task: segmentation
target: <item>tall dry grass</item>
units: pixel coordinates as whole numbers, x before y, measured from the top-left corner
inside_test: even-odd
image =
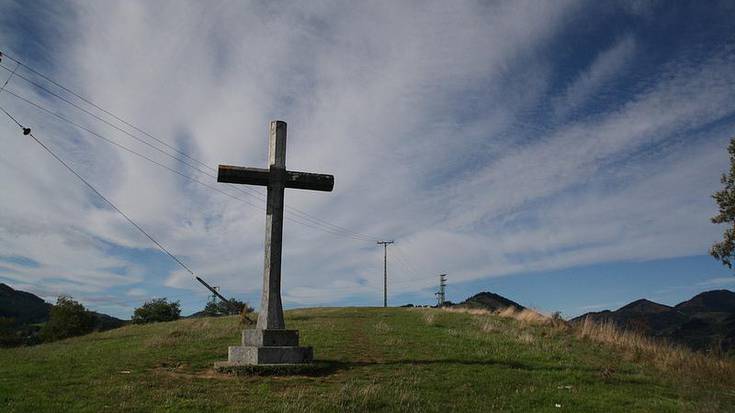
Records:
[[[457,307],[441,308],[446,312],[471,314],[482,318],[484,322],[480,324],[481,330],[486,333],[500,331],[496,323],[492,323],[492,316],[517,320],[521,326],[546,326],[552,331],[572,334],[576,337],[605,345],[617,350],[626,360],[648,364],[683,380],[703,381],[725,386],[735,386],[735,360],[716,355],[695,352],[685,347],[647,336],[638,332],[622,329],[611,322],[598,322],[588,319],[574,325],[564,320],[557,314],[548,316],[531,309],[518,310],[515,306],[498,311]]]
[[[641,333],[620,328],[612,322],[596,322],[587,318],[573,327],[572,330],[577,337],[608,345],[619,350],[630,360],[647,362],[664,371],[680,374],[692,379],[711,381],[720,384],[735,384],[735,361],[716,355],[708,355],[692,351],[685,347],[647,336]]]
[[[463,313],[480,316],[488,316],[492,315],[505,318],[512,318],[525,324],[542,325],[546,325],[553,324],[554,318],[551,317],[531,309],[527,309],[520,310],[515,307],[507,307],[504,309],[497,311],[491,311],[483,309],[468,308],[462,307],[443,307],[442,310],[447,312],[458,313]]]

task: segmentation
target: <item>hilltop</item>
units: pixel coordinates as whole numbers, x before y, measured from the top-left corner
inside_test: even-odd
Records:
[[[237,344],[240,331],[236,317],[187,319],[167,323],[135,325],[38,346],[0,350],[0,411],[141,411],[164,410],[187,411],[480,411],[620,411],[733,411],[735,407],[735,365],[678,350],[662,349],[641,339],[633,340],[595,329],[579,330],[541,318],[526,323],[479,310],[412,308],[325,308],[286,311],[287,326],[300,329],[303,344],[313,346],[320,369],[312,374],[281,377],[236,377],[214,373],[212,363],[225,359],[227,346]]]
[[[494,293],[485,291],[472,296],[458,304],[452,304],[453,307],[483,309],[490,311],[500,311],[509,307],[513,307],[518,310],[522,310],[526,308],[514,301]]]
[[[614,311],[604,311],[587,313],[570,321],[577,324],[588,318],[597,322],[611,321],[622,328],[638,331],[650,336],[662,338],[684,345],[696,350],[712,350],[727,352],[735,349],[735,292],[727,290],[714,290],[699,294],[688,300],[671,307],[643,299],[632,302]]]

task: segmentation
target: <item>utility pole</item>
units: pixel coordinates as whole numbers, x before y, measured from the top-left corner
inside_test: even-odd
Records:
[[[446,301],[445,297],[446,281],[447,274],[441,274],[439,275],[440,279],[439,290],[435,295],[437,295],[437,307],[442,307]]]
[[[230,301],[223,296],[218,291],[219,287],[213,288],[206,282],[201,278],[195,275],[195,279],[203,285],[215,295],[227,304],[232,310],[234,315],[240,313],[240,309]]]
[[[387,307],[387,246],[394,243],[396,241],[393,240],[389,241],[378,241],[377,244],[385,246],[384,247],[384,307]]]
[[[209,301],[212,303],[217,304],[217,295],[213,294],[212,294]],[[218,286],[214,286],[212,287],[218,294],[220,290],[220,287]]]

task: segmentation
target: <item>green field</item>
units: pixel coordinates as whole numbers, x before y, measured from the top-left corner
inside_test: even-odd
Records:
[[[397,411],[574,411],[597,412],[735,411],[735,379],[692,374],[681,369],[664,369],[646,361],[644,354],[634,354],[576,337],[567,329],[521,323],[513,319],[426,309],[329,308],[286,311],[287,326],[301,330],[302,344],[313,346],[319,365],[325,367],[312,375],[234,377],[213,372],[213,362],[226,359],[227,346],[238,343],[239,329],[236,317],[193,319],[149,325],[137,325],[33,347],[0,350],[0,412],[87,411]]]

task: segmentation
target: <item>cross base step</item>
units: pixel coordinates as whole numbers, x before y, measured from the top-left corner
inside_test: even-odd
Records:
[[[276,364],[260,364],[258,365],[244,364],[236,362],[223,361],[214,363],[214,368],[216,372],[238,376],[278,376],[301,375],[317,375],[329,373],[333,370],[330,365],[323,363]]]
[[[313,359],[313,351],[312,347],[285,346],[270,346],[266,347],[248,346],[230,346],[228,349],[228,364],[249,365],[278,364],[298,364],[311,363]]]
[[[249,346],[261,347],[266,346],[298,346],[299,340],[299,334],[298,330],[272,329],[267,329],[263,330],[259,329],[248,329],[242,331],[242,346]]]

